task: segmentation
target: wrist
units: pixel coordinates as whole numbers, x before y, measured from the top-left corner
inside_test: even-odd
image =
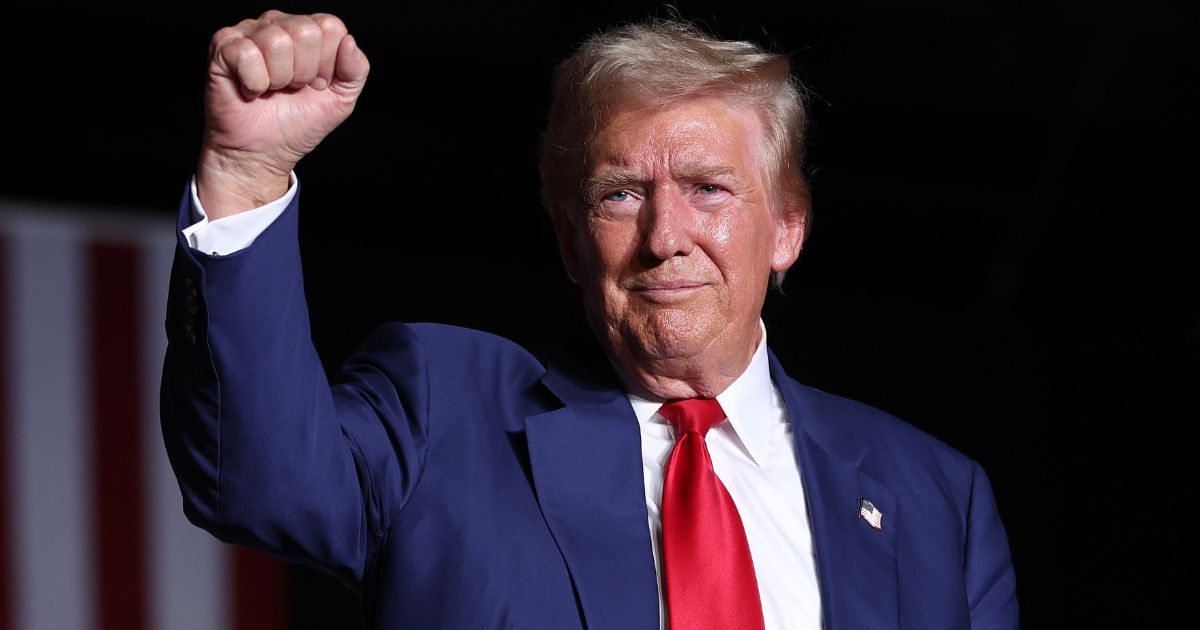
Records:
[[[248,155],[231,155],[227,153],[207,149],[202,152],[196,171],[197,194],[209,220],[215,220],[265,205],[285,195],[290,185],[291,165],[275,165]]]

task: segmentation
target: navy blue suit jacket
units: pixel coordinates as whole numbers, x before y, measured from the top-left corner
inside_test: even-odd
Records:
[[[210,256],[191,250],[181,236],[171,279],[161,405],[165,443],[182,489],[186,516],[223,540],[263,550],[331,572],[360,593],[371,628],[572,628],[650,630],[659,624],[657,585],[643,488],[639,426],[626,397],[603,360],[592,370],[582,362],[546,365],[504,338],[443,325],[389,325],[375,332],[330,383],[311,342],[296,234],[298,208],[295,202],[251,247],[229,256]],[[977,464],[927,435],[877,410],[803,386],[790,379],[772,354],[769,368],[790,413],[812,527],[825,628],[1006,629],[1017,627],[1015,584],[1006,539],[987,479]],[[880,532],[858,516],[860,498],[867,498],[884,513]],[[191,218],[185,198],[179,228]]]

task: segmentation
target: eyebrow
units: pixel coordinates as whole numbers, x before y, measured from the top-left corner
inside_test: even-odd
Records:
[[[714,179],[724,177],[730,177],[740,184],[743,183],[735,167],[728,165],[706,163],[702,161],[683,163],[678,170],[683,178],[695,180]]]
[[[640,180],[632,171],[621,168],[607,170],[594,176],[585,177],[581,183],[585,204],[591,206],[597,203],[603,191],[610,188],[623,187]]]

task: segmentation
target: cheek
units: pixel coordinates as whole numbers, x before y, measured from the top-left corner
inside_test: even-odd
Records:
[[[723,251],[728,251],[732,243],[732,236],[737,228],[734,226],[732,221],[725,220],[723,221],[717,221],[713,227],[709,230],[709,239],[718,250]]]
[[[767,275],[773,257],[772,227],[737,212],[710,223],[705,231],[715,262],[730,280],[736,279],[744,283],[761,269]]]
[[[586,252],[583,263],[594,278],[599,280],[608,279],[615,279],[628,264],[630,257],[634,255],[635,234],[623,224],[614,224],[606,222],[591,222],[583,236],[585,242],[581,244],[581,251]]]
[[[623,309],[624,299],[617,287],[621,268],[621,251],[613,245],[619,242],[606,230],[599,230],[593,225],[588,225],[586,231],[580,234],[577,244],[580,259],[579,264],[580,276],[577,280],[583,292],[585,306],[593,315],[607,321],[617,312]]]

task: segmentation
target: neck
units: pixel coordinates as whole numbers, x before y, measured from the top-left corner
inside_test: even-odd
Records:
[[[756,326],[748,343],[738,344],[733,351],[699,353],[695,356],[662,358],[637,356],[629,352],[609,352],[609,356],[628,391],[648,399],[670,400],[692,398],[714,398],[732,384],[747,368],[755,353],[762,338],[761,327]]]

